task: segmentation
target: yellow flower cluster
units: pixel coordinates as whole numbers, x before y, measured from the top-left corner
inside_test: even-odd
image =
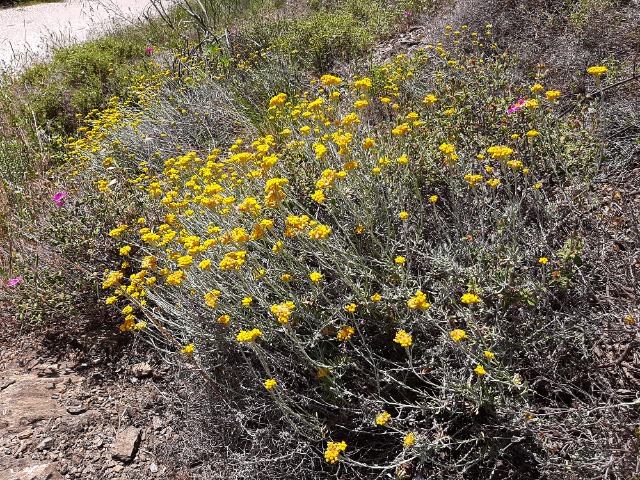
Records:
[[[414,297],[410,298],[407,302],[408,307],[411,309],[415,309],[426,310],[430,307],[430,303],[427,302],[427,297],[422,291],[418,290]]]
[[[262,336],[262,331],[256,328],[249,331],[241,330],[238,334],[236,338],[238,342],[251,342],[255,341],[258,337]]]
[[[336,463],[341,453],[345,451],[348,445],[343,441],[339,442],[328,442],[326,450],[324,454],[325,461],[332,464]]]
[[[288,323],[290,315],[295,308],[295,304],[290,301],[285,301],[287,302],[272,305],[270,309],[273,314],[275,315],[280,324],[284,324]]]

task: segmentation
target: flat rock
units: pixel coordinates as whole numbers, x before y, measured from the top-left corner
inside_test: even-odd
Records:
[[[144,378],[149,377],[153,375],[153,369],[147,362],[144,362],[133,365],[131,368],[131,372],[134,377],[140,378]]]
[[[132,426],[130,426],[116,435],[115,444],[112,451],[112,457],[123,462],[130,462],[134,457],[139,445],[141,437],[141,430]]]
[[[66,408],[67,412],[71,414],[72,415],[78,415],[83,413],[87,411],[87,407],[83,405],[78,405],[76,406],[67,406]]]

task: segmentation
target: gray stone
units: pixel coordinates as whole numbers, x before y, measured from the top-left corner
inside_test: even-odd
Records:
[[[140,442],[141,437],[141,433],[140,429],[130,426],[116,435],[116,440],[112,452],[112,457],[123,462],[130,462],[134,458]]]

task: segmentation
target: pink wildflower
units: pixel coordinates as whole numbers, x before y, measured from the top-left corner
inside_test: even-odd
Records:
[[[520,110],[523,106],[525,102],[525,100],[523,99],[519,99],[517,102],[508,109],[507,113],[510,114],[514,113]]]
[[[23,278],[22,276],[18,276],[18,277],[11,279],[7,282],[6,286],[8,287],[12,287],[21,282]]]
[[[59,191],[61,192],[56,193],[52,198],[57,207],[61,207],[63,205],[63,201],[69,194],[70,193],[63,191]]]

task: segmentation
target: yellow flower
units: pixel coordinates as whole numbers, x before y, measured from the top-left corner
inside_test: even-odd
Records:
[[[264,383],[265,388],[268,390],[270,390],[274,388],[277,384],[276,380],[274,379],[267,379]]]
[[[354,303],[350,303],[344,307],[345,311],[350,312],[348,313],[353,313],[356,311],[357,307],[358,306]]]
[[[535,189],[540,189],[542,188],[542,184],[539,182],[536,183],[531,187]]]
[[[112,297],[108,297],[105,301],[105,304],[108,305],[114,304],[117,300],[117,297],[115,296],[110,296]]]
[[[328,376],[330,372],[328,368],[323,367],[319,369],[318,368],[316,375],[319,378],[323,378]]]
[[[454,341],[459,342],[463,339],[467,338],[467,335],[465,331],[461,329],[455,329],[449,333],[451,337]]]
[[[236,251],[227,253],[223,259],[220,263],[219,268],[221,270],[239,270],[241,266],[245,263],[246,251]]]
[[[514,152],[511,148],[504,146],[498,145],[487,148],[487,152],[495,159],[501,159],[509,156]]]
[[[473,187],[479,182],[484,179],[482,175],[475,174],[477,175],[470,174],[466,174],[464,178],[470,185],[472,187]]]
[[[526,134],[527,137],[531,138],[536,137],[540,135],[540,132],[539,132],[535,130],[529,130]]]
[[[412,344],[412,336],[404,330],[399,330],[396,334],[394,340],[394,342],[399,344],[403,347],[407,348],[411,346]]]
[[[323,278],[323,275],[321,273],[314,271],[309,276],[312,282],[317,283]]]
[[[199,268],[203,270],[209,270],[211,265],[211,260],[209,259],[204,259],[206,260],[202,260],[198,265]]]
[[[455,146],[451,144],[443,143],[439,146],[439,150],[446,155],[450,155],[454,153],[455,149]]]
[[[336,86],[341,84],[343,80],[339,77],[338,77],[326,74],[328,75],[323,75],[320,80],[322,84],[322,85],[329,86]]]
[[[455,108],[451,108],[449,109],[448,109],[443,112],[445,116],[449,116],[455,113]]]
[[[403,211],[398,214],[399,218],[404,220],[405,219],[406,219],[411,215],[408,213],[409,212]]]
[[[371,300],[374,302],[379,302],[382,298],[382,296],[378,293],[376,293],[371,296]]]
[[[122,256],[128,256],[131,250],[131,246],[129,246],[127,245],[120,248],[119,253]]]
[[[540,257],[538,261],[540,264],[545,265],[548,263],[549,259],[546,257]]]
[[[352,336],[355,332],[354,328],[350,326],[345,326],[338,332],[337,337],[338,341],[348,341]]]
[[[415,443],[416,440],[415,435],[412,431],[405,436],[403,443],[404,448],[408,448],[412,447]]]
[[[431,307],[427,301],[427,297],[422,291],[418,290],[414,297],[410,298],[407,302],[408,308],[415,309],[426,310]]]
[[[376,424],[380,426],[383,426],[387,424],[391,417],[391,416],[392,415],[385,411],[383,411],[376,416]]]
[[[547,100],[552,102],[556,100],[556,99],[560,97],[561,93],[559,90],[550,90],[546,92],[546,98]]]
[[[322,203],[326,198],[324,194],[323,190],[319,189],[312,194],[310,196],[311,199],[318,203]]]
[[[270,107],[283,105],[286,101],[287,97],[287,95],[283,93],[279,93],[279,94],[271,98],[269,104]]]
[[[488,359],[490,360],[494,358],[496,354],[490,351],[486,350],[484,352],[484,356]]]
[[[437,100],[437,99],[434,95],[430,94],[426,96],[425,96],[423,100],[423,103],[427,105],[433,105]]]
[[[279,253],[277,252],[281,251],[284,246],[284,244],[282,241],[278,241],[273,245],[272,250],[275,253]]]
[[[363,143],[363,148],[365,149],[369,149],[375,146],[375,141],[369,137],[365,139]]]
[[[376,167],[372,168],[372,173],[375,175],[379,175],[381,173],[381,169],[379,167]]]
[[[475,367],[474,371],[478,376],[482,376],[486,375],[486,370],[480,365],[479,365]]]
[[[281,280],[286,283],[287,282],[291,281],[292,277],[291,274],[286,273],[281,276]]]
[[[225,314],[226,315],[221,315],[217,320],[218,323],[225,325],[229,323],[231,318],[230,317],[229,315]]]
[[[242,301],[241,302],[243,306],[247,307],[251,305],[253,301],[253,298],[251,297],[244,297]]]
[[[340,453],[345,451],[348,445],[343,441],[341,442],[328,442],[326,450],[324,454],[325,461],[328,463],[335,464],[340,456]]]
[[[406,260],[405,257],[401,256],[397,256],[394,260],[396,264],[400,265],[404,264]]]
[[[313,146],[315,153],[317,159],[321,159],[326,153],[328,148],[324,145],[319,143],[314,143]]]
[[[204,295],[205,303],[205,304],[211,308],[216,308],[217,302],[221,293],[219,290],[212,290]]]
[[[170,285],[180,285],[182,280],[186,278],[186,274],[181,270],[178,270],[174,272],[169,274],[166,279],[166,283]]]
[[[390,103],[391,101],[392,100],[388,97],[380,97],[380,99],[381,103],[386,104]]]
[[[490,187],[495,189],[501,182],[499,179],[491,179],[486,182]]]
[[[195,348],[194,345],[195,344],[190,344],[185,346],[181,349],[181,353],[187,355],[189,355],[193,353]]]
[[[468,305],[479,303],[481,301],[479,297],[477,295],[470,293],[464,293],[461,298],[461,302]]]
[[[599,77],[608,71],[608,68],[605,66],[592,66],[587,69],[587,73],[596,77]]]
[[[237,336],[236,338],[238,342],[250,342],[254,341],[258,337],[262,336],[262,332],[258,329],[254,329],[250,331],[241,330]]]
[[[284,324],[288,323],[290,315],[292,314],[292,310],[295,309],[295,304],[290,301],[285,301],[287,302],[272,305],[270,310],[278,319],[279,323]]]
[[[331,227],[329,227],[325,225],[318,225],[318,226],[309,231],[309,237],[312,239],[316,239],[316,240],[325,238],[330,234],[332,230]]]
[[[531,88],[531,92],[533,93],[537,93],[544,90],[544,86],[536,83]]]
[[[354,228],[355,233],[360,234],[362,234],[364,231],[364,226],[360,223]]]
[[[429,201],[433,204],[434,204],[438,201],[438,197],[437,195],[433,195],[429,197]]]
[[[358,109],[362,109],[368,106],[368,104],[369,104],[367,100],[358,100],[354,102],[354,108]]]
[[[371,88],[372,84],[372,82],[370,78],[365,77],[361,79],[354,82],[354,87],[361,89],[366,89]]]

